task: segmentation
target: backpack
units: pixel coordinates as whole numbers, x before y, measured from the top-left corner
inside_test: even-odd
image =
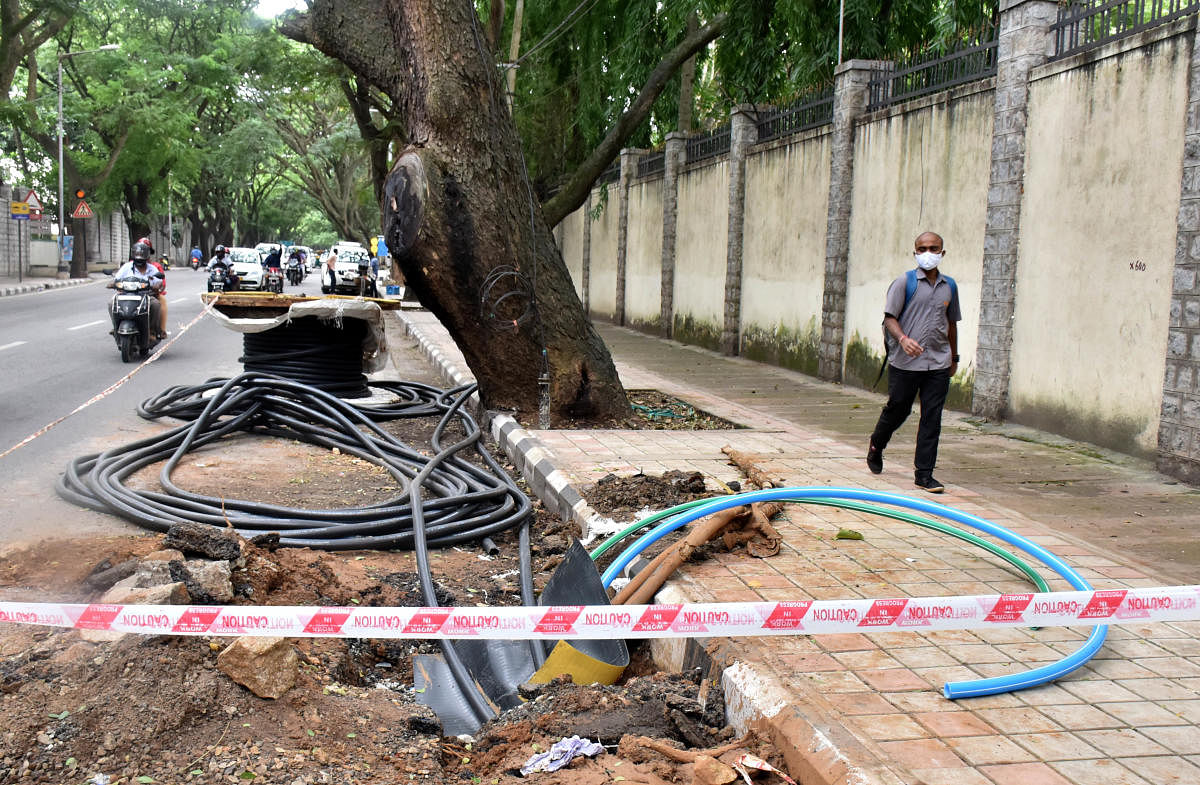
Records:
[[[915,293],[918,283],[916,270],[910,269],[906,272],[905,295],[904,304],[895,318],[899,321]],[[886,369],[892,346],[895,342],[887,331],[886,327],[882,327],[885,351],[880,370],[871,388],[875,389],[882,377]],[[949,276],[943,274],[940,276],[948,282],[952,295],[952,301],[958,297],[956,281]]]

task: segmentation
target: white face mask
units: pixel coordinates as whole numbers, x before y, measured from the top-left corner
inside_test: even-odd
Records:
[[[921,269],[926,271],[931,270],[937,267],[943,257],[943,253],[927,252],[917,254],[913,254],[917,264]]]

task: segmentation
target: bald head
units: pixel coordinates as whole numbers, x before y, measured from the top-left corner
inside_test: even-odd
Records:
[[[944,242],[941,236],[933,232],[924,232],[917,236],[914,242],[914,252],[919,253],[929,252],[940,253],[944,251]]]

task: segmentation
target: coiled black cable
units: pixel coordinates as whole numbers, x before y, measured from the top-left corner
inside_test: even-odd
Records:
[[[195,388],[174,388],[142,405],[138,413],[149,417],[194,415],[190,424],[100,453],[73,459],[55,487],[61,496],[80,505],[119,516],[150,530],[164,531],[183,520],[235,528],[242,536],[278,531],[281,545],[336,550],[369,548],[412,549],[414,480],[430,463],[426,457],[381,429],[375,422],[396,417],[453,414],[465,436],[452,452],[428,471],[423,486],[431,498],[420,502],[430,546],[439,547],[471,541],[518,526],[529,517],[532,504],[486,451],[478,425],[460,406],[475,385],[446,390],[397,382],[385,383],[389,389],[408,388],[407,399],[400,404],[359,407],[314,387],[261,373],[248,372],[226,381],[211,380]],[[336,509],[310,510],[200,494],[177,487],[170,476],[186,452],[241,431],[293,439],[362,458],[386,468],[402,490],[395,497],[373,505]],[[124,481],[144,466],[166,460],[159,477],[162,492],[131,489]],[[461,453],[469,448],[479,455],[487,469],[469,461]]]
[[[344,398],[368,397],[370,393],[362,366],[362,345],[368,329],[366,322],[355,317],[335,321],[302,316],[261,332],[243,334],[243,356],[239,358],[246,372],[260,372],[298,381]]]

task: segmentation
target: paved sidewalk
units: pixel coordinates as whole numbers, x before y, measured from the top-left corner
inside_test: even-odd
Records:
[[[40,276],[36,277],[24,276],[19,280],[17,276],[0,276],[0,297],[24,294],[89,283],[97,279],[89,278],[81,278],[59,279]]]
[[[792,774],[802,783],[926,783],[930,785],[1130,785],[1200,782],[1200,622],[1114,626],[1102,651],[1089,664],[1053,684],[1000,696],[949,701],[940,694],[944,682],[1014,673],[1060,659],[1083,643],[1087,628],[1014,628],[943,632],[897,632],[703,641],[711,658],[721,666],[732,718],[740,725],[762,722],[788,756]],[[736,431],[526,431],[511,424],[498,428],[523,455],[513,460],[538,476],[529,482],[553,508],[569,510],[586,525],[592,520],[576,492],[605,474],[693,469],[722,482],[743,479],[720,451],[725,444],[761,455],[763,468],[793,484],[851,486],[915,494],[909,470],[913,425],[897,435],[882,476],[865,471],[863,443],[884,399],[740,359],[734,359],[600,324],[627,389],[656,388],[747,427]],[[1122,539],[1118,548],[1097,540],[1092,515],[1125,516],[1139,529],[1151,520],[1189,528],[1198,522],[1194,490],[1175,484],[1141,463],[1022,429],[994,428],[952,414],[947,421],[939,475],[949,492],[936,499],[1014,530],[1058,554],[1098,589],[1179,583],[1197,569],[1189,553],[1164,566],[1161,556],[1144,559]],[[660,601],[790,600],[1027,592],[1030,586],[1000,561],[958,541],[904,523],[834,508],[789,505],[778,525],[786,543],[778,556],[760,561],[737,552],[686,567],[658,595]],[[429,357],[449,374],[465,375],[465,363],[441,326],[425,311],[405,311],[399,314]],[[656,658],[667,667],[695,654],[684,645],[656,645]],[[863,533],[863,540],[837,540],[843,526]],[[1051,589],[1067,589],[1066,581],[1054,578]]]

